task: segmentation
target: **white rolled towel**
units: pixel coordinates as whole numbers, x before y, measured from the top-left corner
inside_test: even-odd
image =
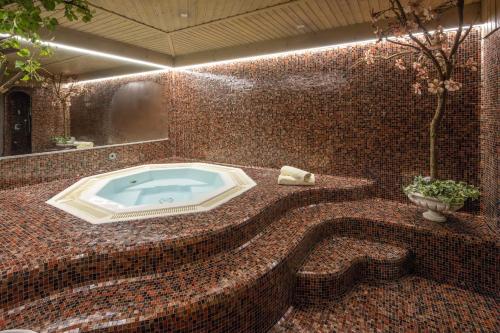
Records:
[[[281,169],[281,175],[288,176],[290,176],[301,181],[306,182],[310,182],[312,177],[313,181],[312,181],[314,184],[314,176],[312,173],[290,166],[283,166]]]
[[[308,181],[301,180],[293,177],[292,176],[284,175],[280,174],[278,178],[278,184],[281,185],[295,185],[299,186],[310,185],[314,185],[315,183],[315,178],[313,174],[311,174]]]
[[[94,147],[94,143],[92,142],[79,141],[75,141],[76,148],[79,149],[93,148]]]

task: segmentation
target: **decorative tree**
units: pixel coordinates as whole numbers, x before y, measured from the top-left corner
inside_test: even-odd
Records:
[[[83,87],[78,87],[75,83],[75,78],[72,76],[67,76],[61,73],[57,74],[53,74],[45,70],[45,72],[42,84],[42,88],[47,89],[54,96],[54,107],[58,107],[61,109],[63,125],[63,134],[66,139],[70,136],[70,127],[69,110],[71,106],[71,98],[77,94],[82,92]]]
[[[92,12],[89,8],[87,0],[0,0],[0,94],[5,92],[13,85],[19,81],[40,80],[39,70],[42,66],[37,59],[50,56],[52,53],[50,47],[40,41],[39,31],[43,29],[54,30],[59,23],[57,19],[53,17],[56,11],[62,10],[65,18],[71,21],[80,20],[87,22],[92,19]],[[11,64],[12,58],[16,60]],[[28,43],[32,46],[27,47]]]
[[[412,86],[414,93],[420,95],[426,87],[427,92],[436,96],[436,108],[429,128],[430,142],[430,179],[436,179],[438,170],[436,156],[436,137],[445,109],[448,94],[457,91],[462,88],[462,83],[457,82],[453,77],[456,67],[464,67],[477,72],[477,63],[472,57],[462,64],[458,63],[457,54],[460,47],[472,30],[473,24],[464,30],[464,0],[448,0],[433,8],[426,6],[424,0],[408,0],[406,4],[399,0],[389,0],[389,7],[379,11],[372,11],[372,23],[379,41],[384,40],[389,43],[399,46],[401,51],[388,55],[380,54],[376,46],[368,49],[360,61],[372,65],[376,59],[393,60],[396,69],[404,71],[411,67],[415,73],[415,81]],[[453,8],[457,10],[457,31],[447,32],[438,23],[438,17],[445,12]],[[413,56],[414,62],[409,66],[405,61],[402,56]]]

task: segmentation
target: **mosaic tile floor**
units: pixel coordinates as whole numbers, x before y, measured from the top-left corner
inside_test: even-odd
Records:
[[[417,277],[410,276],[399,280],[379,283],[365,283],[357,286],[342,299],[322,307],[291,308],[283,318],[268,333],[307,333],[360,332],[364,333],[377,332],[451,332],[470,333],[475,332],[492,333],[500,331],[500,310],[497,299]]]

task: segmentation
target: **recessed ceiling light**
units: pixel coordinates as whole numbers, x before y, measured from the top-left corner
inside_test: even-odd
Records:
[[[299,30],[302,30],[306,28],[304,24],[300,24],[295,27]]]
[[[181,18],[188,18],[188,16],[189,16],[187,12],[181,12],[180,15]]]

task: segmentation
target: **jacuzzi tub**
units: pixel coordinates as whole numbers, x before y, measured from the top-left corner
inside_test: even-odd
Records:
[[[198,212],[210,210],[241,194],[257,184],[239,168],[202,163],[173,163],[148,165],[124,169],[84,178],[47,201],[47,203],[91,223],[96,224]]]

